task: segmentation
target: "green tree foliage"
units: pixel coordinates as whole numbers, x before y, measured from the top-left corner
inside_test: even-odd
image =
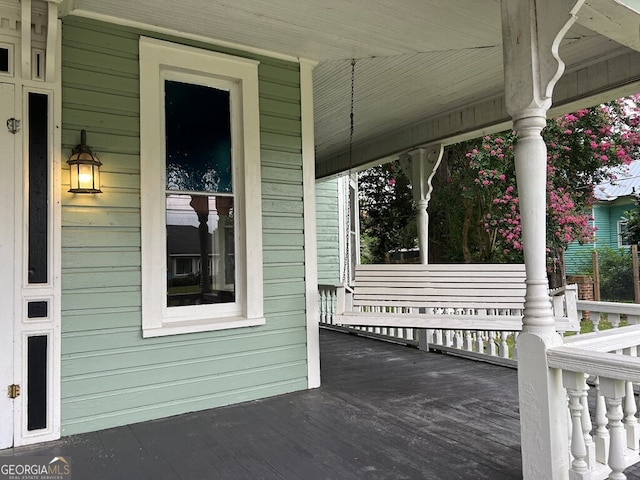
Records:
[[[358,187],[360,195],[361,223],[361,249],[364,254],[362,258],[362,263],[385,263],[387,253],[393,250],[414,248],[417,244],[416,213],[409,179],[397,161],[372,168],[360,173],[358,180]]]
[[[460,144],[448,149],[447,155],[434,181],[434,190],[429,207],[431,222],[431,240],[442,261],[489,262],[521,262],[523,248],[513,154],[516,138],[513,132],[508,131]],[[638,106],[640,95],[548,120],[543,136],[548,149],[547,186],[547,247],[550,273],[562,272],[562,253],[572,241],[589,242],[593,239],[594,231],[590,223],[590,207],[593,201],[593,186],[615,175],[606,167],[628,164],[640,150],[640,135],[637,128],[640,117]],[[461,228],[461,235],[452,235],[452,230]]]
[[[600,295],[602,301],[609,301],[628,302],[634,300],[633,275],[633,264],[630,250],[625,248],[615,249],[605,247],[597,249],[598,253],[598,263],[600,279]],[[593,269],[593,265],[590,261],[584,264],[582,270],[593,278],[594,273]]]
[[[456,262],[490,263],[521,262],[523,258],[523,246],[514,162],[514,148],[517,138],[512,130],[448,147],[433,183],[434,187],[429,205],[430,261],[439,263]],[[563,272],[562,255],[567,246],[574,241],[589,242],[595,237],[589,212],[593,199],[593,186],[615,176],[606,167],[627,164],[640,153],[640,95],[631,97],[548,120],[543,136],[547,146],[547,236],[548,266],[551,274]],[[383,262],[389,250],[416,247],[415,206],[412,200],[410,183],[397,161],[369,170],[359,176],[361,199],[363,244],[373,262]]]
[[[624,233],[625,239],[631,244],[640,244],[640,206],[636,206],[636,208],[632,210],[625,212],[624,217],[627,221],[626,229]]]

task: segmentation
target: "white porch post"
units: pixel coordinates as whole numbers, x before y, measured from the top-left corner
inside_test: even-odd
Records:
[[[421,264],[428,264],[428,214],[427,209],[431,193],[433,188],[431,182],[440,163],[444,149],[444,144],[434,144],[408,152],[411,164],[411,177],[413,197],[416,204],[417,228]]]
[[[558,55],[559,45],[566,32],[575,20],[575,14],[585,0],[501,0],[506,104],[518,135],[515,158],[520,206],[527,284],[522,334],[517,339],[518,359],[518,377],[523,469],[523,479],[568,479],[568,453],[567,398],[562,383],[561,372],[547,367],[546,352],[549,347],[562,343],[560,336],[555,332],[552,306],[548,292],[548,282],[546,272],[546,146],[540,134],[546,123],[546,112],[550,108],[553,88],[563,72],[564,66]]]

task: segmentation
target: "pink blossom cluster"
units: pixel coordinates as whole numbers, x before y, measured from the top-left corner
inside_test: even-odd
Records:
[[[571,243],[577,241],[584,243],[593,241],[595,232],[589,210],[593,202],[593,186],[615,176],[612,170],[604,167],[624,165],[640,157],[640,94],[594,108],[584,109],[549,120],[543,134],[547,147],[547,245],[552,260]],[[506,132],[496,135],[485,135],[465,152],[467,170],[450,177],[448,183],[458,184],[464,199],[477,205],[478,226],[486,237],[481,243],[490,244],[491,248],[507,257],[510,253],[522,251],[521,226],[515,182],[513,149],[516,142],[516,132]]]
[[[595,227],[589,222],[593,220],[590,214],[582,213],[576,210],[576,206],[572,198],[570,193],[563,188],[556,190],[548,190],[547,214],[557,227],[553,232],[556,241],[554,242],[556,247],[564,249],[570,242],[577,241],[584,243],[588,243],[592,241],[595,233]]]

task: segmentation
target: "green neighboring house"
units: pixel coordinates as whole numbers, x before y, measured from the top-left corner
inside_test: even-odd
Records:
[[[629,247],[623,236],[626,225],[624,213],[635,208],[640,188],[640,161],[634,161],[630,165],[620,169],[617,180],[599,185],[594,189],[596,201],[592,209],[593,223],[596,228],[596,239],[594,243],[582,245],[574,243],[569,246],[565,253],[566,274],[571,275],[584,273],[584,265],[591,264],[591,252],[597,248],[606,247],[615,249]]]

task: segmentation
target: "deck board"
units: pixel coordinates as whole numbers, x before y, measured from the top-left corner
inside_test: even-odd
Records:
[[[257,401],[69,437],[42,445],[0,451],[0,457],[25,455],[64,456],[71,461],[74,479],[154,479],[276,480],[422,479],[443,480],[470,479],[512,480],[521,478],[520,441],[516,370],[437,353],[425,353],[414,349],[331,331],[321,331],[322,385],[319,389],[288,394]],[[640,478],[637,473],[627,472],[629,479]]]

